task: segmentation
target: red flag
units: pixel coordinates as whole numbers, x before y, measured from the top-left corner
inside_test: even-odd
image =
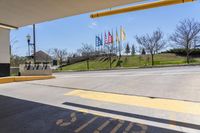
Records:
[[[112,43],[112,36],[109,30],[108,35],[108,42],[109,44]]]

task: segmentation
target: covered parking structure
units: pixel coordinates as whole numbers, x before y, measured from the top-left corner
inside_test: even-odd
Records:
[[[138,132],[138,125],[140,130],[144,130],[148,132],[199,132],[200,128],[199,110],[199,73],[197,73],[200,67],[186,68],[177,68],[160,69],[131,70],[102,72],[82,73],[59,73],[57,78],[49,80],[22,83],[2,84],[0,87],[0,132],[14,132],[18,133],[27,132],[31,133],[34,132],[40,133],[49,132],[79,132],[83,131],[88,132],[94,131],[99,132],[105,127],[105,123],[112,123],[103,131],[108,132],[112,129],[113,132],[131,130],[135,127]],[[10,29],[14,29],[20,27],[28,25],[52,20],[69,16],[128,4],[141,1],[139,0],[106,0],[106,2],[102,0],[0,0],[0,77],[9,75],[10,62],[9,41],[9,37]],[[93,84],[86,84],[89,80]],[[159,82],[154,84],[154,80]],[[72,120],[77,120],[74,124]],[[77,84],[79,82],[83,84]]]

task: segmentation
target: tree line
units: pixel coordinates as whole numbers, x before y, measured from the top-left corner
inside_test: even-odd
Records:
[[[197,51],[196,49],[200,46],[199,44],[200,42],[200,22],[196,21],[193,19],[185,19],[181,21],[180,22],[176,27],[175,31],[171,34],[167,40],[164,39],[164,34],[159,28],[152,33],[139,36],[135,36],[136,41],[139,45],[139,49],[141,49],[141,54],[146,54],[146,53],[151,55],[152,65],[154,65],[154,55],[160,52],[168,47],[176,48],[184,50],[186,58],[187,63],[189,64],[190,62],[190,56],[192,52]],[[130,49],[128,43],[126,47],[125,53],[130,53]],[[135,47],[133,46],[132,46],[133,48]]]

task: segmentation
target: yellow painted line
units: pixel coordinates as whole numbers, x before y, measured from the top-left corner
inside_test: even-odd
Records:
[[[74,131],[77,133],[84,129],[85,128],[90,124],[95,121],[98,117],[95,117],[93,118],[81,126],[77,129]]]
[[[105,122],[99,127],[93,132],[95,133],[100,133],[104,128],[108,126],[113,119],[109,119],[111,120],[108,120]]]
[[[0,78],[0,84],[5,83],[18,82],[27,81],[38,80],[51,79],[56,77],[54,76],[13,76],[11,77],[6,77]]]
[[[119,94],[106,93],[100,92],[88,91],[80,90],[76,90],[65,94],[67,96],[75,96],[86,99],[95,100],[103,102],[108,102],[113,103],[126,105],[130,105],[142,107],[157,109],[163,110],[176,112],[193,114],[196,115],[200,115],[200,103],[191,102],[176,100],[165,99],[157,98],[154,99],[146,97],[135,96],[131,96]]]
[[[123,133],[128,133],[131,129],[133,127],[133,123],[129,123],[129,125],[128,125]]]
[[[112,129],[110,133],[115,133],[121,128],[124,123],[124,121],[119,121],[119,123]]]

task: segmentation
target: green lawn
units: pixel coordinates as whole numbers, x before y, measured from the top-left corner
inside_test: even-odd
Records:
[[[118,57],[112,57],[112,68],[123,67],[146,67],[151,66],[151,57],[148,55],[141,56],[137,55],[133,56],[122,56],[120,60],[119,61]],[[154,62],[155,66],[165,65],[169,65],[186,64],[186,59],[185,57],[177,56],[173,54],[156,54],[154,58],[155,61]],[[109,58],[103,57],[92,60],[89,61],[90,70],[94,70],[109,69],[110,67],[110,63]],[[87,70],[87,63],[88,62],[85,61],[81,62],[63,67],[63,71],[75,70],[78,71],[83,70]],[[191,62],[193,64],[200,64],[200,58],[193,58]]]

